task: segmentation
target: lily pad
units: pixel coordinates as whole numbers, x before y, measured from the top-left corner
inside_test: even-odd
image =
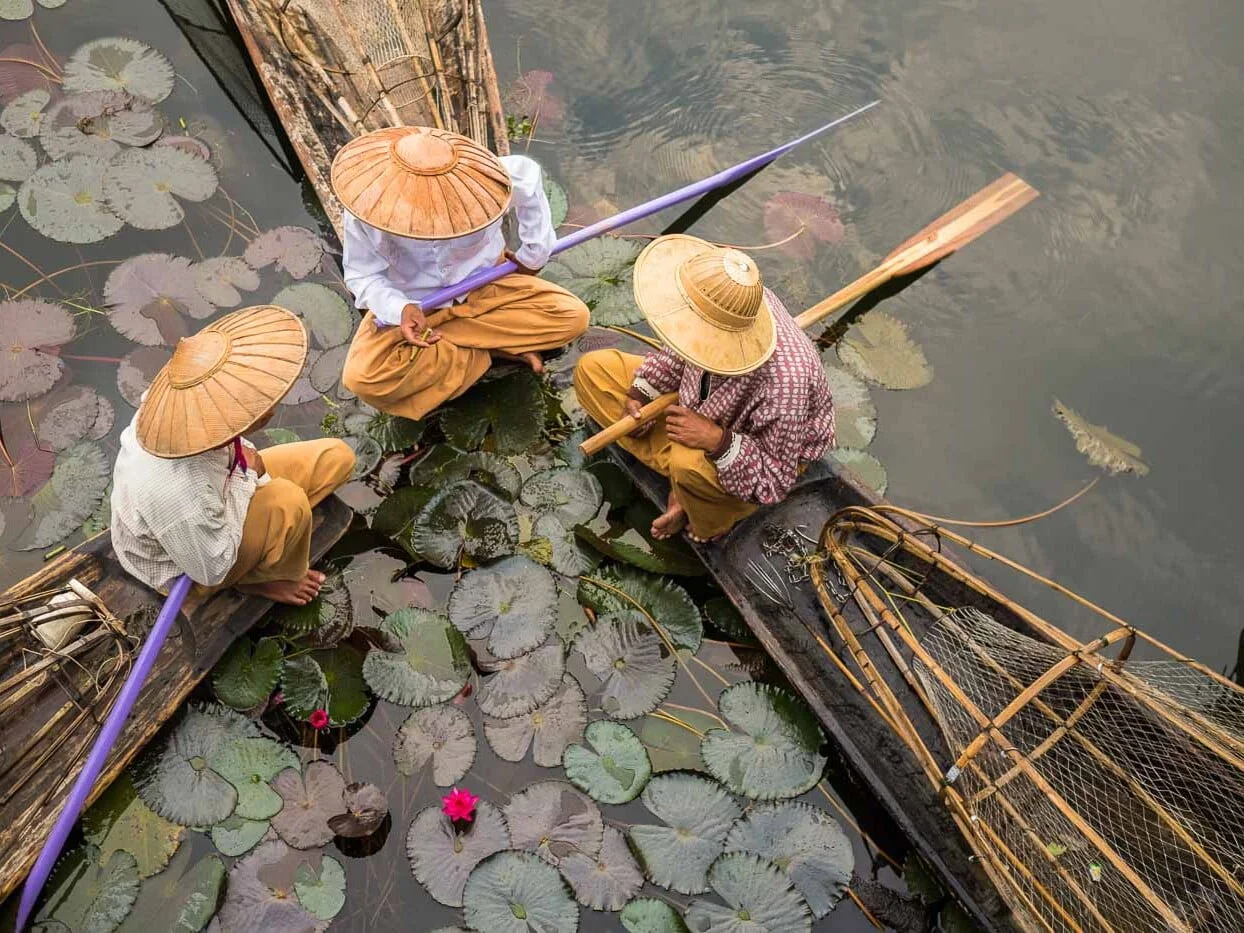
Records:
[[[579,602],[601,613],[639,611],[662,628],[674,646],[698,652],[703,634],[703,623],[699,609],[684,589],[671,581],[624,566],[608,566],[589,577],[580,579],[577,596]]]
[[[33,174],[38,164],[38,156],[33,146],[18,137],[9,135],[0,135],[0,181],[23,182]]]
[[[630,933],[690,933],[682,917],[675,908],[665,901],[655,898],[646,897],[633,900],[622,909],[620,918],[623,928]]]
[[[365,661],[362,651],[349,644],[341,644],[332,648],[316,650],[285,660],[282,685],[286,706],[291,716],[305,720],[317,709],[325,710],[333,727],[345,726],[356,721],[367,711],[370,701],[365,689],[363,668]]]
[[[476,385],[470,391],[441,410],[441,425],[449,442],[459,450],[474,451],[490,438],[495,454],[522,454],[536,442],[543,426],[544,403],[540,379],[532,372],[524,369]]]
[[[513,848],[531,850],[553,864],[575,851],[594,856],[600,852],[603,834],[603,821],[599,808],[592,800],[569,784],[561,781],[545,781],[532,784],[512,797],[504,810]]]
[[[889,389],[901,390],[919,388],[932,380],[932,370],[922,350],[908,335],[906,326],[899,320],[882,312],[872,311],[857,322],[836,345],[840,361],[859,378]]]
[[[380,447],[383,453],[403,452],[410,449],[420,440],[424,432],[424,423],[378,411],[370,410],[348,416],[345,420],[345,428],[348,434],[363,435],[372,438]],[[290,288],[301,288],[310,287],[308,283]]]
[[[11,100],[0,113],[0,127],[15,137],[24,138],[32,138],[38,136],[44,117],[46,108],[51,99],[51,93],[47,88],[37,87],[26,91]]]
[[[576,933],[579,926],[579,910],[557,870],[530,853],[503,851],[491,856],[479,864],[468,879],[463,894],[465,909],[464,918],[468,926],[483,933],[542,933],[547,930],[562,933]]]
[[[880,496],[884,495],[888,487],[888,475],[883,464],[869,452],[845,447],[837,447],[829,452],[830,458],[846,467],[866,486],[872,489]]]
[[[235,308],[243,300],[240,291],[253,291],[260,286],[260,276],[238,257],[221,256],[207,259],[195,264],[193,268],[197,292],[203,299],[220,308]]]
[[[39,402],[37,434],[40,445],[59,452],[82,440],[99,440],[108,435],[114,424],[115,412],[110,401],[91,387],[84,385],[71,385],[51,394]]]
[[[34,517],[17,544],[18,549],[29,550],[49,547],[78,530],[97,508],[110,482],[110,466],[102,450],[93,442],[77,442],[59,455],[51,478],[30,499]]]
[[[17,190],[11,185],[4,182],[0,182],[0,213],[7,211],[15,201],[17,196]]]
[[[296,279],[302,279],[319,267],[325,252],[325,243],[313,230],[295,226],[282,226],[263,232],[250,243],[244,254],[245,261],[254,269],[259,270],[275,263],[277,268],[286,272]]]
[[[271,303],[297,314],[306,324],[309,332],[316,345],[324,350],[340,346],[349,340],[354,330],[354,317],[345,300],[335,291],[321,284],[312,282],[301,282],[286,287],[276,294]]]
[[[148,102],[120,91],[96,91],[71,95],[55,102],[47,109],[40,126],[39,139],[46,153],[54,160],[77,154],[113,159],[121,150],[122,145],[147,146],[163,132],[164,123],[162,115]]]
[[[595,570],[600,562],[599,554],[588,546],[584,545],[576,535],[574,528],[566,526],[553,514],[539,516],[533,525],[533,537],[549,541],[548,566],[556,572],[568,577],[577,577]]]
[[[634,301],[632,280],[634,263],[642,247],[633,240],[605,235],[568,250],[551,261],[544,270],[546,277],[571,291],[591,308],[591,323],[602,326],[624,326],[640,322],[644,318]]]
[[[826,363],[824,369],[829,387],[834,411],[837,443],[840,447],[862,449],[868,446],[875,437],[877,426],[877,413],[867,384],[852,373],[838,366]]]
[[[561,859],[558,868],[573,890],[576,898],[583,906],[596,910],[617,911],[639,892],[644,882],[644,876],[629,849],[624,834],[611,826],[606,826],[600,852],[596,857],[580,852],[573,852]]]
[[[402,645],[402,650],[390,652],[377,647],[369,649],[363,663],[363,675],[368,685],[376,695],[391,702],[410,707],[430,706],[453,698],[467,682],[470,671],[469,649],[464,638],[443,616],[421,609],[406,609],[387,615],[380,625],[380,631]]]
[[[199,295],[190,261],[186,258],[164,253],[148,253],[132,257],[119,265],[106,280],[104,291],[105,304],[110,308],[109,321],[125,337],[147,346],[174,345],[193,330],[184,318],[205,319],[214,313],[213,307]]]
[[[518,497],[522,482],[519,472],[509,461],[498,455],[483,450],[470,453],[459,454],[437,466],[434,473],[425,479],[421,470],[418,474],[418,480],[444,485],[461,480],[472,480],[493,489],[510,502]]]
[[[128,774],[122,774],[83,816],[82,827],[85,840],[99,849],[99,860],[105,864],[116,850],[125,851],[134,857],[138,876],[146,878],[163,871],[180,846],[185,834],[184,828],[161,817],[145,805],[139,797]]]
[[[463,891],[472,872],[481,861],[498,852],[509,849],[510,839],[506,821],[496,806],[482,799],[477,804],[474,819],[462,832],[458,832],[448,817],[435,806],[428,807],[418,813],[412,822],[406,840],[406,849],[414,877],[438,903],[453,907],[462,907]]]
[[[266,737],[248,737],[233,741],[213,758],[214,770],[233,785],[238,794],[234,815],[240,818],[259,821],[271,819],[282,807],[282,799],[267,783],[287,768],[298,768],[301,762],[291,748]]]
[[[542,514],[552,514],[564,525],[569,526],[588,521],[595,516],[602,502],[602,491],[599,481],[592,474],[582,470],[559,467],[534,474],[523,485],[519,498],[524,504]]]
[[[102,38],[85,43],[74,52],[64,66],[63,89],[67,92],[121,90],[152,103],[159,103],[171,93],[174,83],[174,68],[163,55],[145,44],[129,38]]]
[[[243,712],[255,709],[265,702],[276,688],[283,666],[283,653],[280,643],[274,638],[262,638],[257,644],[244,637],[233,644],[213,671],[213,688],[217,697],[226,705]]]
[[[854,854],[850,841],[837,821],[823,810],[801,802],[784,802],[776,804],[760,804],[750,809],[730,831],[726,840],[727,851],[748,852],[768,860],[785,873],[807,902],[815,919],[825,916],[845,894],[854,868]]]
[[[144,882],[132,910],[118,929],[118,933],[151,933],[156,930],[168,933],[200,933],[215,913],[227,873],[222,860],[214,854],[205,855],[196,861],[191,847],[186,847],[169,866],[158,875]]]
[[[152,145],[158,147],[166,146],[180,149],[205,160],[210,160],[212,156],[211,148],[202,140],[196,137],[187,135],[164,135]]]
[[[679,537],[663,540],[653,539],[649,530],[658,513],[657,509],[645,500],[633,502],[626,510],[625,518],[621,523],[601,520],[575,526],[576,536],[604,556],[653,574],[678,576],[702,576],[706,571],[695,552]]]
[[[315,917],[323,921],[330,921],[344,908],[346,882],[344,870],[340,862],[330,856],[323,856],[318,873],[309,865],[305,863],[299,865],[295,872],[294,889],[299,902]]]
[[[573,744],[565,750],[563,764],[568,780],[599,802],[609,804],[620,804],[628,802],[639,796],[652,774],[652,765],[642,743],[627,726],[606,720],[592,722],[586,729],[585,738],[588,747]]]
[[[251,851],[270,832],[270,824],[267,819],[261,820],[246,820],[234,815],[212,827],[211,838],[213,844],[221,854],[231,857],[239,857]]]
[[[347,838],[362,838],[370,835],[380,827],[389,813],[389,808],[386,796],[376,785],[362,782],[354,782],[346,785],[342,801],[344,811],[329,819],[329,827],[335,835]]]
[[[420,771],[431,761],[433,781],[438,786],[447,787],[456,783],[466,775],[475,761],[477,746],[474,728],[468,715],[456,706],[441,705],[415,711],[405,721],[394,738],[393,755],[398,772],[409,777]]]
[[[766,203],[764,211],[764,225],[767,238],[771,243],[790,239],[780,247],[800,260],[809,261],[815,256],[817,242],[840,243],[845,235],[845,229],[836,209],[824,197],[792,191],[783,191],[775,195]]]
[[[65,366],[54,349],[74,338],[75,327],[72,315],[61,305],[37,299],[0,302],[0,326],[4,333],[4,352],[0,354],[0,401],[20,401],[38,397],[49,391],[61,377]]]
[[[42,235],[61,242],[81,244],[98,242],[119,231],[125,223],[108,207],[104,193],[104,177],[108,167],[107,161],[89,156],[74,156],[64,160],[46,164],[34,172],[22,185],[18,194],[19,209],[28,223]]]
[[[630,719],[649,713],[661,703],[673,685],[675,674],[675,662],[658,635],[638,612],[623,612],[598,617],[594,626],[580,633],[574,643],[574,649],[582,656],[589,671],[599,679],[600,706],[611,718]]]
[[[700,744],[704,733],[721,725],[715,717],[705,712],[683,709],[670,711],[668,715],[679,719],[679,724],[653,714],[645,717],[639,732],[639,738],[646,748],[655,771],[661,772],[675,770],[699,770],[703,768],[700,752]]]
[[[708,874],[709,885],[729,907],[702,900],[695,901],[688,907],[686,915],[688,924],[692,929],[706,933],[811,933],[812,917],[807,905],[788,877],[769,861],[750,854],[732,853],[723,856],[714,863]]]
[[[353,612],[350,593],[339,571],[329,571],[316,598],[301,606],[283,606],[277,611],[275,620],[281,627],[283,634],[293,638],[307,638],[316,647],[329,647],[349,636],[353,629]]]
[[[704,605],[704,614],[711,625],[731,640],[747,644],[756,644],[756,637],[735,606],[724,595],[707,600]]]
[[[222,933],[272,933],[276,931],[299,931],[305,933],[326,929],[327,925],[314,916],[299,902],[294,885],[298,867],[308,861],[315,862],[312,853],[296,852],[280,840],[272,840],[261,844],[247,856],[234,864],[229,874],[226,898],[217,917]]]
[[[552,642],[513,659],[497,660],[479,659],[479,667],[485,672],[476,698],[480,709],[486,716],[502,719],[525,715],[549,700],[559,688],[564,671],[564,657],[561,645],[555,638]]]
[[[75,933],[109,933],[117,928],[130,912],[138,896],[140,881],[134,856],[122,850],[114,850],[107,859],[101,859],[99,850],[87,844],[75,850],[59,862],[48,884],[48,894],[34,921],[36,928],[46,921],[62,924],[65,930]]]
[[[361,480],[369,475],[379,467],[384,452],[376,440],[368,436],[348,435],[342,439],[351,449],[355,458],[355,464],[351,479],[356,481]]]
[[[531,651],[543,644],[552,628],[557,602],[557,586],[548,571],[526,557],[514,555],[489,567],[474,570],[463,576],[451,594],[448,607],[449,618],[459,630],[473,639],[488,638],[488,651],[498,659],[510,659]]]
[[[543,178],[543,187],[550,206],[551,222],[554,228],[559,227],[566,219],[568,212],[568,196],[563,186],[544,173]]]
[[[437,566],[453,570],[464,556],[480,562],[508,555],[513,552],[519,538],[518,522],[513,506],[485,487],[470,480],[451,484],[431,499],[423,509],[410,529],[407,540],[411,550]]]
[[[629,830],[631,842],[649,880],[658,885],[685,894],[699,894],[708,888],[707,870],[723,851],[725,837],[742,812],[734,800],[720,784],[697,774],[686,772],[668,772],[652,778],[643,792],[642,801],[648,810],[667,825],[635,824]]]
[[[1067,427],[1076,442],[1077,450],[1086,456],[1090,464],[1103,469],[1110,474],[1133,473],[1139,476],[1147,475],[1149,467],[1141,458],[1141,449],[1136,445],[1114,434],[1103,426],[1090,423],[1076,412],[1056,399],[1053,406],[1053,412]]]
[[[719,713],[733,728],[711,730],[704,737],[700,751],[707,770],[733,791],[748,797],[763,800],[798,796],[816,785],[820,779],[827,759],[820,752],[825,739],[819,724],[804,704],[785,689],[746,681],[726,688],[718,699]]]
[[[171,351],[163,347],[154,347],[142,346],[133,350],[124,357],[118,367],[117,376],[118,392],[131,407],[137,409],[140,404],[142,395],[155,377],[171,357]]]
[[[295,849],[308,849],[328,844],[335,835],[329,825],[329,820],[341,812],[345,782],[335,765],[326,760],[321,759],[309,763],[301,774],[297,768],[291,768],[277,774],[271,785],[280,795],[284,805],[272,819],[272,827],[284,842]]]
[[[560,765],[566,747],[582,737],[587,718],[586,700],[577,680],[565,673],[558,689],[550,699],[527,714],[504,719],[484,718],[484,733],[494,752],[505,761],[517,762],[523,760],[530,747],[534,763],[541,767],[555,767]]]
[[[216,192],[219,184],[216,172],[210,163],[179,149],[167,146],[145,149],[127,149],[112,160],[104,178],[104,194],[110,209],[130,226],[146,230],[168,229],[181,223],[185,213],[177,198],[197,203],[206,200]]]

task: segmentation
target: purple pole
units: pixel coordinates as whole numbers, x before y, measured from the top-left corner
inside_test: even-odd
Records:
[[[729,184],[766,165],[797,146],[854,118],[878,105],[878,99],[775,149],[752,158],[693,183],[585,227],[557,240],[551,251],[555,255],[593,238]],[[512,261],[508,260],[500,264],[475,272],[459,283],[436,290],[418,303],[427,310],[444,306],[475,289],[516,271],[518,266]]]
[[[22,891],[16,928],[17,933],[23,930],[31,915],[39,895],[51,872],[96,780],[101,772],[149,673],[192,585],[190,577],[182,575],[174,583],[157,619],[144,644],[134,667],[122,688],[56,821],[29,875]]]

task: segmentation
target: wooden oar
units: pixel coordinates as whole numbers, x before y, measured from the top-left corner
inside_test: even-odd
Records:
[[[1008,173],[981,190],[892,251],[878,267],[794,318],[801,328],[805,329],[889,281],[924,269],[975,239],[1013,214],[1038,196],[1038,191],[1013,174]],[[638,418],[625,416],[580,444],[581,452],[592,455],[653,420],[677,401],[677,393],[661,396],[643,407]]]

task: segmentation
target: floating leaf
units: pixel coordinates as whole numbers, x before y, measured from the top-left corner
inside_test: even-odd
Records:
[[[836,209],[822,197],[793,191],[783,191],[770,198],[764,208],[764,227],[769,242],[787,241],[780,247],[802,261],[809,261],[815,256],[816,242],[837,243],[844,239],[845,229]]]
[[[560,766],[566,746],[582,737],[587,717],[585,697],[576,680],[570,674],[565,674],[558,689],[550,699],[527,714],[504,719],[484,718],[484,732],[494,752],[502,759],[514,762],[522,761],[531,747],[534,763],[542,767]]]
[[[77,442],[59,455],[51,478],[30,499],[33,517],[17,545],[18,549],[29,550],[49,547],[77,530],[95,511],[110,483],[110,465],[102,450],[93,442]]]
[[[465,908],[464,919],[468,926],[484,933],[540,933],[544,931],[575,933],[579,925],[579,911],[557,870],[527,852],[503,851],[491,856],[479,864],[468,879],[463,894]]]
[[[0,180],[16,182],[23,182],[33,174],[37,167],[38,161],[37,154],[33,146],[18,137],[9,135],[0,135]]]
[[[238,257],[221,256],[207,259],[195,264],[193,268],[196,288],[201,297],[217,307],[232,308],[241,303],[243,297],[238,290],[253,291],[260,286],[260,276]]]
[[[163,55],[143,43],[127,38],[103,38],[88,42],[77,49],[65,64],[63,78],[63,87],[66,92],[121,90],[152,103],[159,103],[171,93],[174,83],[174,68]]]
[[[531,651],[544,643],[552,627],[558,597],[556,584],[548,571],[525,556],[508,557],[492,566],[471,571],[462,577],[451,594],[448,607],[449,618],[459,630],[473,639],[488,638],[488,650],[496,658],[509,659]]]
[[[573,528],[565,525],[552,513],[538,517],[533,527],[533,537],[549,542],[550,550],[548,557],[548,565],[556,572],[569,577],[577,577],[595,570],[601,560],[598,553],[580,541]]]
[[[286,272],[296,279],[303,279],[319,266],[324,255],[325,245],[322,239],[310,229],[294,226],[283,226],[263,232],[250,243],[244,254],[245,261],[254,269],[259,270],[275,263],[277,268]]]
[[[559,227],[566,219],[568,212],[568,198],[564,187],[545,173],[543,181],[543,188],[550,205],[551,221],[554,228]]]
[[[17,193],[17,189],[5,182],[0,182],[0,214],[8,210],[16,200]]]
[[[358,782],[353,782],[345,786],[342,803],[345,810],[329,819],[329,828],[335,835],[347,838],[360,838],[370,835],[380,827],[389,813],[388,801],[383,792],[374,784]]]
[[[406,850],[414,876],[437,902],[452,907],[462,907],[464,886],[475,867],[486,858],[510,847],[510,837],[504,817],[494,805],[481,799],[477,804],[474,819],[461,833],[457,831],[448,817],[436,806],[428,807],[418,813],[412,822],[406,840]]]
[[[565,106],[560,97],[549,89],[554,77],[553,73],[546,70],[530,70],[519,76],[506,92],[506,108],[507,112],[527,118],[537,125],[553,126],[561,123],[565,116]]]
[[[690,933],[679,912],[667,902],[656,898],[645,897],[633,900],[624,907],[620,915],[621,924],[628,933]]]
[[[204,160],[210,160],[212,156],[211,148],[204,142],[196,137],[184,135],[169,136],[165,135],[156,141],[152,146],[159,147],[171,147],[179,149]]]
[[[638,824],[631,827],[629,833],[632,844],[649,880],[658,885],[685,894],[696,894],[708,889],[707,871],[723,850],[724,841],[730,828],[741,814],[739,807],[722,786],[707,778],[688,772],[669,772],[652,778],[643,792],[642,800],[646,808],[667,825],[663,826]]]
[[[634,261],[642,248],[632,240],[605,235],[568,250],[551,261],[545,268],[546,277],[574,293],[591,308],[591,323],[601,326],[625,326],[643,321],[643,316],[634,301],[632,279]]]
[[[301,606],[283,606],[278,610],[274,621],[279,623],[283,633],[294,638],[309,636],[312,644],[318,647],[331,646],[349,636],[353,629],[353,616],[350,593],[339,572],[333,571],[328,574],[316,598]]]
[[[824,369],[830,390],[835,419],[837,445],[841,447],[862,449],[868,446],[875,437],[877,413],[867,384],[850,372],[838,366],[826,363]]]
[[[630,719],[649,713],[657,707],[671,689],[675,675],[675,660],[668,652],[659,636],[646,622],[643,616],[635,612],[621,612],[616,614],[598,617],[595,625],[579,634],[574,643],[575,650],[581,654],[587,667],[599,680],[600,707],[611,717],[617,719]]]
[[[751,854],[734,853],[723,856],[714,863],[707,876],[712,889],[730,906],[726,907],[703,900],[694,901],[688,908],[686,914],[688,924],[692,929],[706,933],[809,933],[812,928],[812,918],[806,903],[784,873],[770,862]]]
[[[1141,449],[1136,445],[1114,434],[1103,426],[1090,423],[1076,412],[1056,399],[1053,406],[1053,412],[1067,427],[1076,442],[1077,450],[1086,456],[1090,464],[1103,469],[1110,474],[1133,473],[1139,476],[1147,475],[1149,468],[1141,459]]]
[[[8,413],[0,410],[0,431],[3,435],[8,457],[0,456],[0,513],[9,512],[10,531],[24,529],[29,525],[33,512],[28,496],[51,479],[58,455],[50,451],[40,449],[26,418],[24,408],[13,406]]]
[[[477,449],[491,434],[496,454],[516,454],[524,452],[535,443],[543,427],[544,405],[540,379],[532,372],[524,369],[476,385],[470,391],[441,410],[441,425],[449,442],[460,450],[469,451]]]
[[[845,447],[836,447],[829,452],[830,458],[846,467],[866,486],[874,490],[878,496],[883,496],[888,488],[888,476],[883,464],[869,452]]]
[[[704,605],[704,614],[713,627],[730,639],[747,644],[754,644],[756,639],[754,634],[735,606],[724,595],[708,599]]]
[[[638,736],[647,750],[654,769],[659,772],[675,770],[700,770],[703,766],[700,754],[700,743],[704,733],[719,726],[720,722],[709,713],[685,709],[679,709],[660,716],[653,714],[645,717]],[[679,722],[675,723],[666,717],[676,718]]]
[[[37,87],[26,91],[11,100],[0,113],[0,126],[15,137],[24,138],[32,138],[38,135],[44,118],[46,108],[51,99],[51,93],[47,88]]]
[[[564,657],[560,643],[555,640],[529,653],[512,659],[490,661],[480,658],[479,667],[486,672],[480,684],[477,699],[480,710],[487,716],[504,719],[527,714],[550,699],[560,686],[564,669]]]
[[[301,774],[296,767],[278,773],[271,785],[282,797],[284,805],[272,819],[273,828],[284,842],[296,849],[307,849],[325,845],[332,840],[334,833],[328,824],[330,819],[342,812],[342,804],[345,782],[335,765],[324,759],[311,762]]]
[[[286,708],[293,717],[305,720],[317,709],[326,710],[331,726],[340,727],[355,722],[366,712],[370,702],[364,687],[363,667],[365,660],[361,652],[350,644],[341,644],[332,648],[318,650],[286,659],[282,682]]]
[[[568,468],[555,468],[534,474],[524,483],[520,495],[521,502],[538,512],[552,514],[564,525],[570,526],[577,523],[589,521],[599,510],[602,500],[602,491],[598,480],[586,471]]]
[[[604,556],[648,572],[662,575],[699,576],[705,574],[705,568],[691,548],[679,537],[662,540],[654,539],[649,531],[659,511],[645,500],[633,502],[628,508],[623,522],[604,522],[575,526],[575,535]]]
[[[282,799],[267,783],[285,769],[300,767],[300,762],[293,750],[279,742],[263,737],[248,737],[233,741],[213,758],[213,769],[233,785],[237,793],[237,803],[234,813],[238,818],[260,821],[272,818],[282,808]]]
[[[473,725],[466,713],[456,706],[441,705],[415,711],[405,721],[394,738],[393,755],[398,772],[408,777],[412,776],[431,762],[433,781],[438,786],[447,787],[456,783],[466,775],[476,758],[477,744]]]
[[[882,312],[872,311],[854,324],[837,345],[838,358],[849,370],[862,379],[895,390],[912,389],[927,385],[932,380],[932,370],[921,349],[908,335],[906,326],[900,321]]]
[[[40,445],[56,451],[64,450],[81,440],[99,440],[108,434],[113,427],[115,412],[110,401],[89,386],[73,384],[45,398],[39,405],[37,434]]]
[[[732,725],[732,730],[716,729],[707,733],[702,741],[701,754],[708,771],[735,792],[756,799],[772,799],[798,796],[818,784],[826,762],[820,751],[825,739],[820,726],[806,706],[789,692],[781,688],[746,681],[727,688],[718,696],[719,713]]]
[[[570,784],[560,781],[543,781],[532,784],[513,796],[504,809],[513,848],[535,851],[543,858],[554,864],[567,855],[576,851],[594,856],[599,853],[602,841],[603,820],[599,809],[593,801]]]
[[[390,652],[374,646],[369,650],[363,664],[363,674],[369,688],[381,698],[400,705],[415,707],[429,706],[452,699],[467,682],[470,671],[469,650],[464,638],[445,618],[429,611],[411,608],[390,614],[381,622],[380,631],[401,644],[402,650]]]
[[[294,889],[300,903],[315,917],[324,921],[332,920],[344,907],[346,882],[344,870],[340,862],[330,856],[326,856],[321,860],[318,874],[306,863],[300,864],[295,872]]]
[[[306,323],[308,331],[318,347],[328,349],[340,346],[350,340],[354,327],[354,317],[345,300],[335,291],[321,284],[312,282],[301,282],[283,288],[270,303],[295,313]]]
[[[233,644],[213,671],[213,688],[217,697],[226,705],[243,712],[257,708],[267,700],[279,682],[283,664],[283,653],[280,643],[274,638],[263,638],[257,644],[244,637]]]
[[[117,378],[118,391],[128,404],[135,409],[139,407],[142,395],[156,375],[171,358],[171,351],[163,347],[145,347],[137,347],[124,357],[118,367]]]
[[[214,194],[219,184],[216,172],[210,163],[176,148],[160,147],[145,149],[127,149],[113,159],[104,178],[104,195],[111,210],[128,224],[138,229],[159,230],[171,228],[181,223],[184,218],[184,211],[177,198],[195,202],[205,201]]]
[[[586,729],[585,739],[590,748],[579,745],[571,745],[565,750],[563,764],[568,780],[599,802],[609,804],[622,804],[637,798],[652,775],[652,765],[642,743],[627,726],[606,720],[592,722]]]
[[[75,328],[72,314],[60,305],[36,299],[0,302],[0,328],[5,333],[3,350],[0,354],[0,401],[21,401],[41,396],[54,386],[62,374],[64,366],[57,353],[49,351],[74,338]]]
[[[124,226],[124,222],[111,211],[104,196],[104,176],[109,164],[105,160],[84,156],[75,156],[62,161],[49,163],[36,170],[21,186],[18,196],[19,207],[23,217],[38,232],[56,241],[79,244],[94,243],[113,235]]]
[[[199,295],[190,261],[186,258],[164,253],[148,253],[132,257],[119,265],[108,277],[104,290],[105,303],[110,308],[109,321],[125,337],[148,346],[172,345],[192,331],[184,318],[205,319],[214,313],[213,307]]]
[[[516,468],[503,457],[484,451],[477,451],[472,453],[458,454],[436,466],[432,475],[424,477],[424,462],[420,462],[418,477],[420,482],[431,483],[441,486],[460,480],[472,480],[493,489],[509,501],[518,497],[522,482],[521,476]]]
[[[314,860],[313,853],[296,852],[279,839],[260,844],[253,852],[233,865],[229,873],[226,898],[217,917],[222,933],[278,933],[283,930],[310,933],[327,927],[298,902],[294,885],[298,866]]]
[[[47,109],[40,126],[39,139],[46,153],[54,160],[77,154],[111,159],[121,151],[122,145],[147,146],[163,132],[164,118],[150,103],[120,91],[97,91],[71,95],[55,102]]]
[[[424,423],[378,411],[357,412],[345,419],[344,426],[347,433],[370,437],[376,442],[384,453],[403,452],[413,447],[422,437],[424,430]],[[309,284],[290,286],[295,289],[309,287]]]
[[[431,499],[419,514],[408,535],[408,544],[411,550],[437,566],[447,569],[457,568],[462,555],[480,562],[511,554],[519,539],[518,521],[513,506],[479,483],[463,481],[451,484]]]
[[[36,927],[48,920],[61,924],[71,933],[109,933],[117,928],[130,912],[138,896],[140,881],[134,855],[117,849],[106,859],[102,859],[94,846],[87,845],[74,850],[59,863],[48,885],[48,895],[34,921]]]
[[[211,832],[212,843],[221,854],[231,857],[239,857],[250,851],[268,834],[270,827],[268,820],[246,820],[234,815],[212,827]]]
[[[639,611],[660,626],[674,645],[696,653],[699,649],[703,634],[703,624],[699,609],[684,589],[671,581],[624,566],[608,566],[591,576],[580,579],[577,596],[578,601],[600,613]]]
[[[595,856],[580,852],[573,852],[561,859],[558,867],[564,877],[570,884],[580,905],[596,910],[617,911],[643,887],[644,876],[629,849],[624,834],[611,826],[606,826],[600,852]]]
[[[87,842],[99,849],[99,861],[105,864],[116,850],[125,851],[134,857],[138,876],[144,879],[164,870],[185,837],[184,828],[161,817],[144,804],[127,774],[122,774],[86,812],[82,820],[83,835]]]
[[[216,911],[227,873],[221,858],[211,853],[195,861],[191,847],[185,847],[168,868],[143,883],[131,912],[118,929],[118,933],[152,933],[158,929],[162,933],[200,933]]]

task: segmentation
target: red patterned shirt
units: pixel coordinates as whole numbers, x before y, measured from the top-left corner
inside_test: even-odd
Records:
[[[766,289],[764,295],[777,329],[776,349],[770,359],[756,370],[741,376],[710,375],[707,399],[700,401],[703,372],[667,348],[646,356],[635,376],[632,388],[649,399],[677,390],[680,405],[698,412],[727,430],[722,450],[712,452],[722,489],[740,499],[764,505],[782,501],[794,484],[801,465],[819,459],[834,442],[835,422],[831,396],[818,352],[774,294]]]

